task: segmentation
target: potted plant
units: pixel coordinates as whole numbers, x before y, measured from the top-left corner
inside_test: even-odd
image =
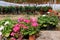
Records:
[[[55,29],[57,24],[58,24],[58,17],[57,16],[53,16],[43,15],[38,18],[38,22],[40,25],[41,29],[46,30],[51,30]]]
[[[0,31],[1,33],[0,34],[2,35],[2,39],[7,40],[22,40],[24,36],[28,35],[29,36],[29,40],[35,40],[35,35],[38,31],[39,33],[39,27],[36,19],[33,18],[29,19],[20,18],[19,17],[18,22],[10,20],[12,19],[7,19],[0,21]]]
[[[1,20],[0,23],[0,33],[2,36],[2,38],[3,40],[8,38],[6,37],[9,37],[11,30],[12,32],[13,25],[16,23],[14,22],[10,19],[9,18],[7,19]]]
[[[27,36],[25,35],[29,35],[29,40],[35,40],[35,35],[39,30],[38,24],[36,20],[37,19],[31,18],[33,19],[25,19],[21,18],[17,21],[21,21],[19,22],[21,25],[21,30],[20,30],[22,34],[22,35]]]

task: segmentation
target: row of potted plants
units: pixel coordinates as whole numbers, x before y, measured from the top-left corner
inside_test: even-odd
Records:
[[[25,13],[29,14],[37,12],[42,12],[40,13],[44,12],[44,13],[48,11],[50,9],[52,9],[52,7],[48,6],[37,6],[39,7],[33,6],[23,6],[25,7],[21,6],[5,6],[7,7],[0,6],[0,13],[4,13],[2,14],[7,13],[7,14],[14,13],[18,14],[21,13]]]
[[[42,15],[44,16],[40,16],[38,19],[32,18],[27,19],[23,18],[18,18],[18,21],[14,20],[16,21],[10,20],[12,19],[7,19],[0,21],[0,35],[2,35],[2,39],[9,40],[23,40],[23,39],[26,35],[27,39],[29,37],[29,40],[35,40],[35,36],[36,38],[35,34],[36,36],[37,32],[38,34],[41,29],[44,30],[51,30],[55,28],[56,28],[56,26],[58,23],[58,18],[56,16],[52,16]],[[27,36],[28,34],[28,37]]]

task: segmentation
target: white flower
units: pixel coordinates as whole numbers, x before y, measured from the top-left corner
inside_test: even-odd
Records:
[[[4,26],[1,26],[0,29],[0,31],[4,29]]]
[[[51,12],[46,12],[49,14]]]
[[[9,23],[9,21],[6,21],[4,25],[10,24]]]
[[[41,16],[45,16],[47,15],[43,15]]]
[[[2,35],[2,32],[0,30],[0,35]]]

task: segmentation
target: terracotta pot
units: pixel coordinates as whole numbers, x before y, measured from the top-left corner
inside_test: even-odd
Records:
[[[35,40],[35,35],[30,35],[29,38],[29,40]]]

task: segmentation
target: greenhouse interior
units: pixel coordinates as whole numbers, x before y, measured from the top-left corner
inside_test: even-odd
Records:
[[[0,40],[60,40],[60,0],[0,0]]]

